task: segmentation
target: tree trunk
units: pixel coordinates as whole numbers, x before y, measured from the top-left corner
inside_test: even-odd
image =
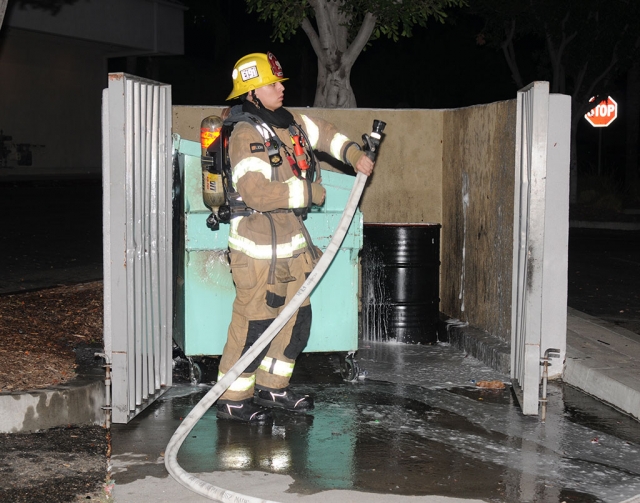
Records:
[[[7,8],[8,0],[0,0],[0,29],[1,29],[3,24],[5,13]]]
[[[350,75],[351,67],[346,68],[332,64],[323,64],[322,60],[318,59],[318,76],[314,103],[314,107],[335,108],[356,108],[357,106],[355,95],[350,83]]]
[[[350,83],[350,74],[354,63],[368,41],[375,27],[376,19],[372,14],[367,13],[356,37],[352,42],[348,45],[348,27],[350,20],[340,12],[340,2],[331,0],[308,0],[314,11],[317,25],[317,31],[306,17],[300,25],[307,35],[318,59],[318,74],[314,107],[343,108],[356,108],[356,101],[354,93]]]
[[[625,183],[626,187],[630,190],[632,195],[636,197],[640,196],[638,183],[638,145],[640,129],[640,62],[636,61],[631,67],[627,76],[627,127],[626,150]]]

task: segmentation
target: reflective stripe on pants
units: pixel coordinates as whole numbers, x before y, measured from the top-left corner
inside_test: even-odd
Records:
[[[313,266],[310,253],[306,251],[299,255],[288,259],[279,259],[275,285],[267,285],[270,264],[270,260],[257,260],[235,250],[230,250],[233,280],[236,285],[236,298],[233,305],[232,318],[219,368],[220,373],[226,373],[257,339],[297,292]],[[272,341],[265,354],[259,355],[239,378],[248,378],[254,375],[256,379],[255,386],[259,388],[274,389],[282,389],[288,386],[291,374],[287,372],[283,375],[258,368],[265,358],[277,360],[280,369],[284,365],[289,364],[292,372],[295,360],[305,347],[309,336],[311,317],[310,301],[308,297],[300,308]],[[228,389],[220,399],[236,401],[253,397],[253,387],[246,389]],[[284,304],[278,308],[270,307],[265,300],[268,289],[286,297]]]

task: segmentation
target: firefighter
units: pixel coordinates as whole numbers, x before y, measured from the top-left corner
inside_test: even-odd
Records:
[[[247,210],[232,213],[229,235],[230,264],[236,292],[228,335],[219,366],[219,377],[223,376],[256,341],[300,288],[322,253],[313,244],[304,225],[305,214],[312,205],[323,205],[325,196],[313,150],[324,151],[368,176],[372,173],[373,163],[358,146],[327,121],[289,111],[283,107],[285,76],[274,54],[253,53],[241,58],[233,69],[233,89],[227,99],[240,98],[242,105],[233,107],[226,121],[234,124],[229,140],[229,153],[233,186]],[[217,402],[217,417],[252,423],[271,422],[270,408],[276,407],[291,411],[305,412],[314,408],[312,396],[296,394],[288,387],[296,359],[306,346],[309,337],[312,315],[310,302],[308,298],[267,347],[232,384]]]

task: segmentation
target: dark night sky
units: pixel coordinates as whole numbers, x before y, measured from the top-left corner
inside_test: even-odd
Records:
[[[402,38],[396,43],[386,39],[376,40],[360,55],[352,71],[351,81],[359,107],[368,108],[446,108],[461,107],[515,98],[517,90],[501,52],[493,48],[476,44],[476,36],[482,28],[482,21],[454,10],[445,24],[430,22],[426,28],[416,28],[412,38]],[[271,25],[246,12],[245,2],[236,0],[184,0],[192,8],[185,13],[185,55],[148,58],[138,58],[135,74],[171,84],[174,105],[222,105],[231,88],[231,71],[236,60],[248,53],[271,51],[278,57],[289,80],[286,84],[285,102],[286,106],[312,106],[316,82],[316,57],[306,36],[302,30],[285,43],[271,41]],[[580,170],[596,170],[599,134],[603,136],[603,169],[619,173],[624,167],[625,116],[624,77],[611,91],[620,105],[618,119],[609,127],[602,131],[582,121],[579,126]],[[545,78],[522,51],[518,57],[523,75],[530,77],[528,81]],[[126,71],[124,60],[111,60],[109,71]],[[532,51],[544,48],[531,47]]]
[[[360,55],[352,71],[351,82],[360,108],[444,108],[470,105],[513,98],[517,90],[500,53],[491,48],[476,46],[475,37],[482,25],[479,21],[453,14],[451,23],[444,24],[430,22],[427,28],[416,28],[412,38],[402,38],[396,43],[386,39],[376,40]],[[185,13],[185,56],[155,58],[156,70],[155,78],[172,85],[174,103],[186,105],[218,105],[223,103],[231,87],[231,72],[234,62],[247,53],[271,51],[278,57],[289,80],[286,93],[286,104],[290,106],[312,106],[315,90],[317,61],[307,37],[301,29],[290,41],[283,43],[271,41],[271,24],[258,20],[257,16],[246,12],[245,3],[235,0],[222,0],[214,2],[219,8],[214,12],[197,11],[198,0],[191,0],[195,7]],[[145,62],[138,62],[137,75],[154,78]],[[111,61],[110,71],[124,70],[122,61]]]

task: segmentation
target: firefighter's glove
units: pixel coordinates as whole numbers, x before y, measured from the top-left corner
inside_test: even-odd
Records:
[[[312,191],[312,203],[318,206],[320,206],[324,203],[326,192],[324,187],[318,182],[311,183]]]

